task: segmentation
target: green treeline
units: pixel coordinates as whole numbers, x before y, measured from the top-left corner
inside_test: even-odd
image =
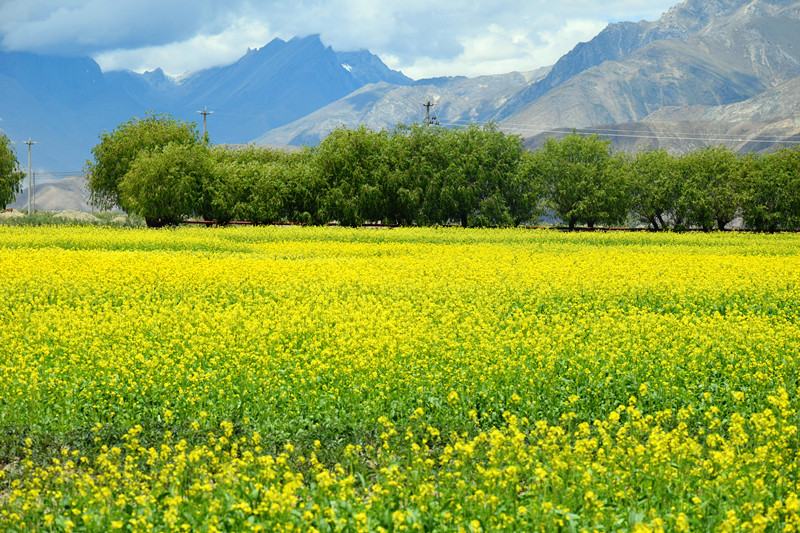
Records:
[[[741,156],[723,146],[713,146],[676,157],[663,150],[644,150],[634,154],[614,153],[608,140],[595,136],[569,135],[560,140],[548,139],[540,150],[527,151],[518,136],[505,134],[492,125],[453,129],[403,124],[391,131],[338,128],[316,146],[293,152],[257,147],[212,147],[199,136],[194,123],[185,123],[164,115],[149,115],[144,119],[134,119],[103,135],[86,167],[93,204],[103,207],[117,206],[144,217],[150,226],[174,225],[191,216],[224,224],[234,220],[263,224],[287,222],[357,226],[369,222],[409,225],[458,224],[464,227],[534,225],[547,212],[571,228],[644,224],[653,229],[723,229],[740,216],[748,228],[761,231],[800,230],[800,147],[780,149],[770,154]]]

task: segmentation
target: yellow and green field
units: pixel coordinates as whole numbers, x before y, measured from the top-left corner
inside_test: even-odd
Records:
[[[285,227],[149,230],[84,227],[0,227],[0,531],[800,531],[800,437],[797,432],[800,371],[800,235],[592,233],[516,230],[407,229],[386,230]]]

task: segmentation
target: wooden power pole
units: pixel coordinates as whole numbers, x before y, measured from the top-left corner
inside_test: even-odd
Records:
[[[213,111],[208,112],[210,111],[207,110],[207,106],[205,106],[203,111],[196,111],[203,116],[203,137],[204,141],[206,140],[207,132],[207,123],[206,125],[208,115],[213,114]]]

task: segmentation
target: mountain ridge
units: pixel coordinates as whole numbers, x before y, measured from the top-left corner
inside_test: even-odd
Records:
[[[103,131],[111,131],[121,123],[152,111],[167,113],[185,121],[198,122],[197,112],[207,106],[214,114],[209,120],[209,133],[213,143],[244,143],[269,130],[301,117],[371,82],[387,80],[397,84],[410,84],[412,80],[389,68],[368,51],[336,52],[321,42],[319,34],[288,40],[274,39],[260,48],[250,50],[233,64],[199,71],[178,79],[168,77],[159,69],[141,74],[128,71],[103,72],[92,58],[68,58],[20,52],[0,52],[0,127],[17,143],[30,137],[38,142],[33,155],[34,167],[40,170],[78,173]]]
[[[527,84],[508,86],[494,99],[480,99],[481,83],[478,79],[439,78],[414,82],[436,98],[438,116],[442,124],[457,125],[466,121],[495,122],[506,132],[534,138],[545,132],[613,125],[639,124],[648,119],[651,130],[660,109],[668,108],[719,107],[750,100],[800,75],[800,3],[796,0],[687,0],[672,7],[656,21],[622,22],[610,24],[587,43],[579,43],[544,74],[532,78]],[[408,110],[385,115],[380,122],[369,116],[373,108],[395,109],[398,92],[379,86],[371,96],[369,86],[360,89],[358,97],[366,104],[362,109],[350,104],[351,95],[296,121],[261,135],[255,142],[317,142],[335,125],[353,126],[366,124],[380,128],[409,120]],[[800,119],[792,105],[773,106],[772,117],[747,117],[742,110],[730,125],[747,138],[767,133],[790,138],[796,133],[789,126]],[[692,134],[708,133],[708,142],[713,142],[715,128],[696,123],[688,127]],[[462,97],[480,105],[452,114]],[[455,86],[471,86],[468,96],[452,94]],[[679,152],[684,142],[663,143],[668,148]],[[409,107],[424,94],[407,95]],[[663,127],[674,138],[675,123]],[[793,98],[787,92],[777,98]],[[779,117],[780,108],[789,115]],[[745,142],[742,149],[755,144]],[[425,116],[419,111],[416,120]],[[508,79],[501,75],[494,80]]]
[[[668,143],[680,124],[695,136],[719,137],[721,126],[741,133],[743,149],[761,144],[746,141],[765,134],[787,139],[800,132],[800,112],[794,104],[793,83],[800,75],[800,0],[684,0],[666,11],[657,21],[613,22],[586,43],[580,43],[551,66],[536,70],[470,78],[458,76],[413,80],[387,66],[370,51],[339,52],[323,44],[318,35],[274,40],[248,52],[229,65],[207,69],[174,80],[159,69],[141,74],[123,71],[103,73],[90,58],[58,58],[0,51],[0,125],[17,143],[30,137],[39,142],[34,149],[34,168],[75,171],[87,159],[101,132],[112,130],[120,123],[150,111],[168,113],[184,121],[199,122],[197,112],[206,108],[214,113],[207,122],[212,143],[315,144],[335,127],[366,125],[378,129],[424,120],[423,102],[432,101],[438,122],[446,126],[494,122],[504,131],[535,139],[548,132],[602,126],[631,132],[635,126],[651,133],[666,132],[661,145],[677,151],[691,143]]]

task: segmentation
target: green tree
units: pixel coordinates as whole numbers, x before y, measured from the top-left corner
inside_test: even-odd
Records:
[[[93,160],[87,161],[84,170],[87,177],[92,204],[107,209],[118,206],[127,211],[132,211],[132,206],[126,204],[120,193],[120,185],[139,154],[146,152],[152,153],[170,143],[184,145],[201,145],[201,137],[195,124],[181,121],[164,114],[148,114],[144,119],[134,118],[120,125],[113,132],[103,132],[100,136],[100,142],[92,150]]]
[[[435,143],[438,128],[430,128],[417,123],[411,125],[399,124],[391,133],[387,141],[387,161],[381,186],[384,199],[386,223],[408,224],[425,222],[422,210],[425,188],[434,178],[435,173],[440,166],[437,162]]]
[[[579,223],[584,223],[592,229],[598,223],[617,224],[625,220],[628,209],[628,195],[624,175],[624,157],[612,153],[610,142],[596,135],[584,136],[573,133],[559,140],[547,139],[537,155],[536,167],[541,174],[545,189],[545,197],[549,206],[560,219],[567,223],[571,231]]]
[[[454,218],[464,226],[511,226],[515,224],[515,218],[511,213],[508,202],[516,191],[514,181],[517,176],[518,166],[525,150],[520,137],[513,135],[507,135],[499,130],[494,123],[481,127],[474,125],[452,131],[453,144],[449,147],[450,163],[445,172],[448,177],[452,177],[451,186]]]
[[[329,221],[337,221],[343,225],[357,226],[367,221],[376,221],[381,219],[386,211],[380,185],[387,171],[387,152],[388,132],[384,131],[376,132],[362,126],[356,129],[338,128],[329,133],[314,150],[311,161],[313,168],[325,185],[325,189],[320,204],[319,218]]]
[[[425,141],[425,147],[414,145],[412,159],[426,177],[426,182],[418,185],[413,189],[424,191],[421,211],[423,221],[446,223],[455,221],[464,226],[509,226],[530,218],[532,212],[529,208],[525,176],[518,171],[525,150],[519,137],[501,132],[494,123],[482,127],[475,125],[457,129],[427,128],[424,135],[413,132],[408,138],[410,142]]]
[[[687,154],[680,159],[682,172],[681,189],[676,211],[686,216],[687,224],[708,231],[714,228],[721,230],[735,218],[739,210],[742,182],[747,166],[742,163],[738,155],[726,146],[710,146]]]
[[[283,210],[288,221],[309,224],[320,224],[325,222],[320,217],[320,200],[324,195],[326,186],[322,179],[312,171],[311,161],[312,157],[312,149],[308,148],[301,151],[288,154],[283,164],[282,175],[285,186],[285,192]]]
[[[143,217],[149,227],[158,227],[178,224],[188,216],[199,215],[204,219],[211,210],[211,202],[204,186],[205,182],[212,171],[212,165],[206,146],[198,144],[169,143],[164,147],[142,152],[134,159],[119,186],[119,199],[130,211]]]
[[[248,146],[241,148],[219,147],[211,151],[213,170],[204,181],[204,198],[208,198],[211,208],[206,218],[224,225],[232,220],[249,221],[257,224],[278,222],[285,219],[286,215],[283,208],[286,184],[289,180],[285,175],[290,154],[282,151],[257,146]]]
[[[4,209],[9,203],[13,202],[16,196],[21,191],[21,184],[25,176],[24,173],[18,170],[18,161],[14,150],[9,139],[4,133],[0,132],[0,209]]]
[[[667,229],[670,221],[680,223],[676,218],[674,212],[679,192],[679,183],[680,173],[676,159],[665,150],[644,149],[635,154],[629,159],[627,167],[628,182],[630,190],[630,208],[632,213],[639,221],[647,223],[653,230]]]
[[[746,226],[761,231],[775,232],[781,230],[793,230],[800,229],[800,146],[792,148],[784,148],[751,161],[752,171],[745,174],[743,182],[743,195],[742,199],[743,217]]]
[[[390,204],[395,221],[402,223],[416,223],[424,225],[438,223],[446,223],[448,216],[441,202],[441,191],[443,183],[443,171],[449,164],[450,155],[446,150],[448,130],[441,127],[416,123],[410,126],[399,125],[392,136],[391,151],[391,172],[389,185],[391,199]]]
[[[525,151],[519,160],[516,172],[509,176],[503,185],[503,193],[508,211],[516,226],[527,223],[536,224],[542,213],[541,205],[545,190],[543,179],[543,174],[538,167],[540,160],[535,153]]]

